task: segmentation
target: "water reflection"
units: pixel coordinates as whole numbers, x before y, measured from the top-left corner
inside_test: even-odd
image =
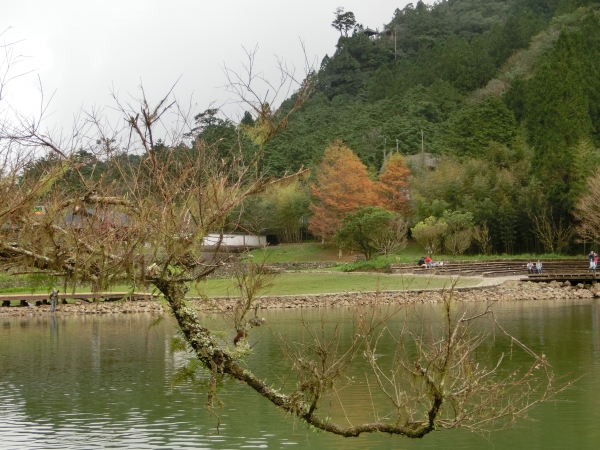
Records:
[[[52,340],[55,341],[58,339],[58,323],[55,315],[51,315],[50,318],[50,335]]]
[[[600,415],[596,406],[600,400],[600,370],[597,357],[600,346],[600,310],[596,301],[533,301],[498,304],[497,312],[506,327],[538,351],[543,351],[553,363],[558,375],[574,371],[587,374],[575,387],[562,395],[559,403],[543,405],[532,412],[537,422],[520,422],[517,428],[495,434],[488,439],[460,431],[436,433],[416,442],[403,438],[374,435],[352,440],[314,433],[288,418],[241,384],[226,379],[220,393],[224,406],[219,412],[222,424],[218,435],[215,429],[216,420],[204,408],[205,396],[186,386],[170,390],[171,374],[184,362],[180,356],[174,357],[167,349],[174,329],[168,321],[149,329],[151,317],[143,315],[89,316],[0,319],[0,448],[62,448],[77,449],[100,448],[290,448],[395,448],[422,449],[445,448],[465,449],[480,448],[594,448],[600,436],[597,425]],[[269,324],[282,331],[291,339],[301,339],[301,330],[296,325],[300,318],[315,322],[323,315],[332,323],[352,324],[347,310],[270,311],[266,314]],[[252,368],[266,378],[282,367],[278,342],[263,328],[255,336],[256,352],[251,361]],[[371,399],[361,394],[348,398],[349,411],[371,408]],[[439,313],[436,308],[424,306],[419,312],[422,317]],[[382,358],[394,350],[382,346]]]

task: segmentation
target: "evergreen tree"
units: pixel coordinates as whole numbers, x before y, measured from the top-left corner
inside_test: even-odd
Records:
[[[535,149],[535,153],[533,171],[543,180],[547,190],[549,200],[556,208],[559,215],[566,216],[572,206],[570,191],[570,173],[574,158],[573,149],[580,140],[590,135],[592,128],[589,112],[589,99],[585,92],[586,88],[583,63],[583,36],[579,33],[562,32],[549,59],[537,69],[533,78],[528,82],[524,115],[530,134],[530,140]]]
[[[440,135],[439,139],[444,142],[439,144],[459,156],[484,157],[491,142],[507,145],[511,144],[517,133],[517,124],[512,113],[501,100],[494,97],[488,97],[481,104],[467,105],[452,118],[447,125],[448,134]]]
[[[381,204],[387,209],[405,215],[409,212],[410,206],[408,192],[408,179],[411,171],[406,167],[403,156],[395,152],[387,160],[384,166],[384,172],[380,175],[377,187]]]

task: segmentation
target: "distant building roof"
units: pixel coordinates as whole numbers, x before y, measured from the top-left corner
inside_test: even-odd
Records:
[[[425,153],[420,153],[413,155],[409,155],[404,157],[406,164],[415,166],[426,167],[430,169],[437,169],[438,159],[434,154],[423,152]]]
[[[76,226],[82,225],[85,216],[94,216],[104,223],[111,226],[131,226],[131,218],[126,213],[107,209],[90,207],[86,207],[84,211],[79,211],[69,212],[65,214],[64,219],[65,223],[69,225]]]
[[[373,30],[367,27],[363,30],[364,34],[365,34],[369,37],[379,34],[378,31]]]

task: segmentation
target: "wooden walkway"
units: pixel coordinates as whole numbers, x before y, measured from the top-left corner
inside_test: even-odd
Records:
[[[572,284],[585,283],[589,284],[600,281],[600,272],[594,272],[590,271],[588,272],[562,272],[552,273],[552,272],[540,274],[531,274],[526,277],[521,278],[521,281],[544,282],[556,281],[561,282],[569,281]]]
[[[59,294],[59,303],[66,304],[69,299],[78,301],[91,302],[98,299],[101,299],[106,302],[117,301],[124,299],[132,301],[151,300],[155,297],[148,293],[111,292],[89,293],[62,294]],[[49,294],[29,294],[24,293],[20,294],[0,294],[0,300],[2,303],[2,307],[9,307],[16,302],[21,306],[40,306],[49,304]]]

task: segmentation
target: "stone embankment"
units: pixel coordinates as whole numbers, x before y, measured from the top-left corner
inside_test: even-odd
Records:
[[[77,304],[58,305],[55,314],[60,315],[95,314],[125,314],[144,313],[159,314],[163,312],[163,307],[161,302],[157,301],[137,301],[133,302],[111,302],[91,303],[77,302]],[[0,317],[5,316],[21,316],[44,315],[50,314],[50,305],[24,307],[16,306],[0,308]]]
[[[295,271],[298,270],[320,270],[335,267],[340,264],[336,262],[273,262],[266,265],[268,270],[279,273],[289,270]],[[230,278],[235,276],[243,267],[243,263],[241,263],[239,257],[236,257],[217,268],[208,278]]]
[[[458,288],[451,292],[439,290],[387,291],[377,292],[347,293],[262,297],[258,300],[261,309],[282,308],[344,307],[367,306],[374,304],[418,304],[439,302],[451,295],[455,300],[468,302],[489,301],[513,301],[558,299],[567,300],[600,298],[600,284],[571,286],[569,282],[561,283],[556,282],[542,283],[508,281],[498,286]],[[80,303],[76,305],[59,305],[56,315],[84,314],[146,313],[159,314],[164,310],[160,301],[139,301],[138,302],[110,303]],[[193,299],[191,301],[197,309],[207,311],[234,309],[237,300],[234,298],[215,298],[208,301]],[[8,307],[0,308],[0,316],[24,316],[49,314],[49,305],[37,307]]]
[[[259,299],[260,309],[281,308],[297,308],[367,306],[375,303],[382,304],[411,304],[436,303],[451,296],[455,300],[468,302],[489,301],[513,301],[559,299],[575,299],[600,297],[600,284],[571,286],[569,282],[563,283],[554,282],[548,283],[538,283],[514,281],[509,281],[497,286],[456,288],[451,292],[437,289],[437,290],[387,291],[376,292],[299,295],[272,297],[266,296]],[[198,309],[207,310],[230,309],[234,307],[237,299],[227,298],[215,298],[208,302],[199,300],[194,302]]]
[[[314,270],[330,268],[338,266],[340,264],[337,262],[274,262],[267,265],[285,270],[310,269]]]

